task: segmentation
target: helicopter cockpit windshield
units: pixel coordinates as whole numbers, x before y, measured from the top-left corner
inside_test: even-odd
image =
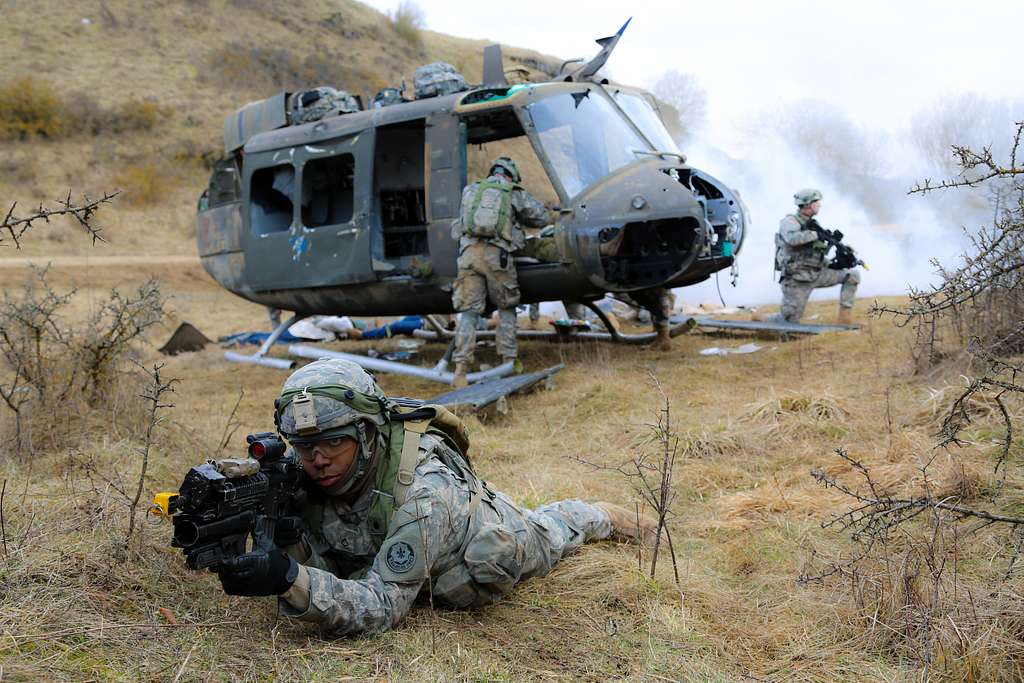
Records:
[[[655,146],[658,151],[676,153],[680,152],[679,148],[666,128],[658,114],[646,98],[636,93],[622,90],[614,90],[613,95],[616,102],[630,119]]]
[[[599,87],[582,85],[579,90],[568,92],[562,91],[528,104],[525,109],[531,119],[541,146],[567,197],[571,198],[612,172],[637,160],[637,152],[650,151],[651,147],[628,123]]]

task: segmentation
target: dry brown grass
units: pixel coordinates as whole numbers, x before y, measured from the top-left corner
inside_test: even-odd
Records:
[[[695,352],[707,343],[698,335],[677,339],[673,355],[601,345],[558,346],[526,342],[523,351],[529,368],[566,361],[555,390],[513,399],[510,415],[471,420],[474,461],[486,479],[525,505],[571,496],[633,504],[623,481],[610,474],[590,474],[567,456],[619,463],[657,410],[644,377],[653,363],[673,403],[688,454],[678,473],[679,498],[671,524],[680,560],[681,586],[675,588],[667,562],[654,583],[639,575],[634,547],[605,544],[587,548],[544,579],[527,582],[496,607],[464,615],[418,607],[396,632],[374,639],[324,640],[304,626],[276,621],[272,600],[225,598],[212,577],[185,571],[178,553],[166,547],[167,527],[143,525],[143,536],[126,556],[118,548],[128,521],[119,493],[138,470],[137,435],[112,434],[26,464],[0,463],[0,478],[9,479],[4,511],[11,554],[0,563],[5,589],[0,606],[0,653],[7,678],[166,678],[255,679],[269,671],[282,678],[564,680],[738,680],[747,675],[769,680],[899,680],[912,676],[915,665],[884,625],[868,619],[870,601],[856,602],[841,583],[802,587],[795,584],[810,545],[825,554],[840,550],[843,539],[817,526],[840,502],[817,489],[806,471],[831,465],[835,438],[822,429],[822,414],[837,416],[858,453],[885,469],[885,480],[896,489],[917,487],[917,457],[931,445],[927,430],[900,426],[916,405],[893,401],[893,434],[886,429],[884,394],[921,395],[921,389],[893,383],[900,366],[889,364],[876,374],[873,358],[893,358],[901,332],[889,330],[824,337],[737,359],[702,358]],[[176,484],[187,467],[214,453],[228,406],[245,387],[234,450],[245,432],[266,428],[267,410],[284,376],[269,369],[227,365],[212,348],[168,360],[168,374],[182,379],[146,480],[147,494]],[[198,268],[159,267],[174,312],[151,340],[160,342],[179,320],[190,320],[210,336],[265,326],[263,310],[216,289]],[[983,452],[970,450],[963,473],[936,462],[932,486],[972,496],[987,489],[990,477]],[[77,278],[83,286],[82,313],[88,309],[88,292],[139,279],[152,265],[118,268],[57,268],[53,277]],[[988,558],[1002,551],[986,536],[982,545],[962,545],[960,587],[976,592],[994,573]],[[1002,670],[993,655],[1011,636],[991,622],[987,641],[979,629],[964,654],[984,672]],[[381,376],[386,392],[429,397],[438,388],[417,380]],[[169,627],[159,608],[170,609],[181,626]],[[422,363],[434,362],[443,349],[427,347]],[[348,341],[338,347],[364,351],[372,343]],[[11,271],[0,269],[0,281],[14,282]],[[802,357],[807,373],[794,372]]]
[[[278,621],[272,600],[225,597],[212,576],[187,572],[165,526],[143,524],[141,538],[125,553],[126,507],[121,493],[138,473],[139,431],[93,414],[80,442],[22,462],[0,457],[6,549],[0,548],[0,676],[5,680],[432,680],[726,680],[817,681],[910,680],[920,676],[920,630],[902,630],[909,617],[925,613],[953,619],[932,619],[936,656],[932,677],[949,680],[1020,679],[1019,569],[1005,583],[1007,542],[990,529],[959,539],[957,582],[932,603],[920,574],[908,603],[901,570],[882,563],[858,578],[805,586],[795,583],[812,548],[825,558],[848,551],[846,539],[819,526],[842,502],[816,487],[808,472],[815,467],[848,476],[830,452],[842,445],[877,470],[888,490],[913,493],[922,487],[921,458],[931,456],[931,431],[956,379],[912,379],[904,364],[906,333],[879,321],[862,319],[863,331],[784,343],[745,357],[701,358],[702,335],[678,338],[672,355],[607,345],[522,345],[529,368],[565,362],[555,390],[513,399],[509,415],[470,420],[474,460],[486,480],[527,506],[570,496],[633,504],[628,488],[616,475],[588,473],[568,456],[619,463],[657,410],[644,377],[653,364],[679,417],[685,457],[676,477],[679,494],[671,523],[682,579],[676,587],[667,562],[654,582],[638,573],[635,549],[606,543],[588,547],[541,580],[529,581],[493,608],[471,613],[438,612],[419,604],[396,631],[374,639],[326,639],[303,625]],[[113,111],[128,98],[174,108],[153,130],[0,144],[0,194],[32,203],[64,195],[69,187],[99,196],[128,165],[147,165],[179,179],[142,211],[124,202],[99,216],[110,245],[91,249],[59,227],[41,228],[18,256],[63,256],[50,275],[55,285],[81,287],[69,316],[85,317],[111,286],[132,286],[154,273],[172,297],[165,325],[151,333],[143,362],[183,319],[212,336],[266,327],[264,310],[216,288],[197,262],[169,258],[193,254],[194,207],[207,175],[196,161],[216,145],[222,117],[246,101],[272,94],[276,83],[264,77],[226,89],[205,74],[211,46],[224,44],[223,35],[260,35],[264,45],[288,45],[301,74],[315,46],[330,46],[356,92],[399,83],[424,61],[448,60],[473,81],[481,74],[483,41],[465,41],[423,30],[420,55],[389,43],[385,17],[360,3],[319,0],[287,4],[193,2],[189,8],[109,0],[90,26],[62,2],[7,3],[0,55],[12,79],[29,74],[93,94],[97,110]],[[176,486],[186,468],[215,453],[227,410],[244,387],[234,450],[246,432],[264,429],[283,375],[267,368],[227,365],[216,347],[168,360],[167,375],[182,378],[146,480],[146,494]],[[980,411],[971,440],[977,444],[931,464],[929,487],[977,502],[993,491],[991,412]],[[388,393],[427,397],[440,390],[428,382],[381,376]],[[550,201],[529,149],[519,150],[528,189]],[[1011,475],[999,494],[1024,507],[1024,483]],[[22,269],[0,266],[0,281],[8,290],[21,286]],[[110,403],[127,408],[135,389],[119,382]],[[506,149],[470,150],[475,169]],[[113,265],[106,256],[146,254],[149,259]],[[443,349],[430,347],[421,353],[424,364],[435,362]],[[810,312],[831,315],[834,303],[811,303]],[[365,352],[371,342],[343,342],[339,348]],[[920,544],[920,533],[897,548],[905,553]],[[171,626],[158,609],[170,609],[179,625]]]

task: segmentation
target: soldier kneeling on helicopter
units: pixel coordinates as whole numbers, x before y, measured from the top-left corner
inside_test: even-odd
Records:
[[[543,227],[550,222],[545,206],[519,185],[521,178],[517,165],[510,157],[502,156],[493,161],[487,178],[468,185],[462,192],[460,218],[452,223],[452,237],[459,240],[458,274],[453,289],[453,306],[459,314],[453,357],[456,364],[454,386],[461,387],[467,384],[466,376],[472,362],[475,348],[477,323],[489,300],[499,312],[499,321],[496,334],[497,350],[503,362],[514,362],[517,356],[516,311],[520,295],[513,253],[525,247],[524,227]]]
[[[283,615],[316,623],[337,634],[376,633],[391,629],[403,618],[426,583],[435,603],[455,608],[473,608],[493,603],[524,579],[547,574],[558,561],[588,541],[610,538],[651,541],[657,530],[655,521],[611,504],[564,500],[530,510],[520,507],[476,476],[467,458],[468,437],[459,419],[444,409],[404,399],[389,400],[365,371],[347,360],[322,359],[297,370],[287,379],[275,404],[275,421],[303,466],[304,481],[295,506],[298,516],[279,520],[271,549],[250,552],[222,563],[216,571],[227,594],[252,596],[277,595]]]
[[[843,246],[849,263],[827,262],[826,257],[832,242],[837,243],[843,238],[841,233],[824,230],[814,218],[820,210],[822,195],[819,190],[808,188],[793,194],[798,211],[783,218],[776,236],[776,269],[781,271],[780,282],[784,294],[780,312],[767,318],[772,321],[799,322],[803,315],[809,296],[813,289],[841,285],[839,309],[837,323],[851,325],[856,290],[860,280],[860,272],[854,266],[862,264],[848,247]]]

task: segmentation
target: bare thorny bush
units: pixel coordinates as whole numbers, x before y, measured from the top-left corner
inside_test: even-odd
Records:
[[[958,178],[935,183],[925,180],[910,193],[983,186],[991,189],[993,225],[968,235],[970,245],[955,268],[935,262],[939,282],[928,289],[910,291],[910,303],[904,308],[877,307],[874,312],[894,316],[898,325],[913,325],[917,335],[912,351],[916,371],[923,372],[944,363],[963,348],[967,354],[958,359],[967,375],[967,385],[950,407],[937,433],[938,443],[930,455],[919,456],[920,490],[897,495],[881,484],[868,465],[839,449],[837,454],[860,481],[854,485],[819,469],[811,473],[822,486],[841,492],[852,506],[821,525],[848,533],[855,546],[853,554],[820,564],[814,556],[801,576],[801,582],[841,579],[858,607],[866,625],[891,650],[919,665],[924,679],[933,675],[967,680],[1018,679],[1024,674],[1024,613],[1021,609],[1019,558],[1024,546],[1024,518],[1019,513],[1019,496],[1000,495],[1015,487],[1019,479],[1010,469],[1019,448],[1014,439],[1017,400],[1024,391],[1024,213],[1024,169],[1018,161],[1024,122],[1018,123],[1007,163],[997,162],[989,148],[954,147],[953,152],[962,170]],[[983,491],[936,486],[930,470],[940,455],[963,469],[960,447],[971,445],[972,427],[985,434],[987,425],[979,425],[971,404],[983,399],[996,405],[998,449],[993,457],[994,483]],[[986,544],[989,572],[979,571],[977,550]],[[966,557],[975,559],[969,579],[964,572]],[[991,564],[1002,557],[1006,568],[997,572]]]
[[[651,553],[649,575],[654,579],[663,539],[667,543],[676,583],[679,583],[677,559],[668,522],[677,492],[673,481],[675,465],[680,448],[680,438],[672,422],[671,403],[655,373],[649,370],[649,377],[660,398],[661,402],[656,421],[645,425],[647,432],[634,446],[633,454],[628,462],[615,465],[602,464],[576,457],[575,460],[595,470],[615,472],[625,477],[636,494],[654,514],[657,520],[657,533]],[[637,503],[636,512],[639,527],[640,507]],[[638,564],[643,564],[638,548]]]
[[[75,295],[75,290],[57,293],[47,280],[48,269],[34,269],[20,293],[5,292],[0,307],[0,397],[6,410],[0,411],[0,426],[15,457],[41,450],[50,452],[85,436],[99,420],[109,429],[132,428],[139,418],[134,375],[125,369],[133,344],[140,340],[145,331],[162,320],[165,300],[156,281],[150,279],[129,296],[116,290],[81,323],[76,325],[66,319],[67,309]]]

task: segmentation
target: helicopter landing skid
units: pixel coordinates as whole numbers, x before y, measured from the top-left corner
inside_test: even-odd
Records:
[[[254,364],[281,369],[291,369],[296,364],[294,360],[269,357],[265,355],[276,341],[294,324],[307,316],[295,314],[277,326],[254,354],[244,354],[233,351],[226,351],[224,355],[225,359],[232,362]]]
[[[635,334],[618,332],[604,312],[588,303],[587,306],[596,313],[609,332],[581,331],[548,331],[517,329],[516,334],[517,338],[532,340],[543,340],[555,342],[576,341],[601,341],[632,345],[645,345],[656,341],[656,332]],[[454,339],[455,333],[437,324],[434,330],[417,329],[412,332],[414,337],[430,341],[450,341]],[[691,331],[697,327],[698,322],[695,318],[686,317],[669,326],[669,335],[673,338]],[[494,339],[496,333],[492,330],[478,330],[476,339]]]

